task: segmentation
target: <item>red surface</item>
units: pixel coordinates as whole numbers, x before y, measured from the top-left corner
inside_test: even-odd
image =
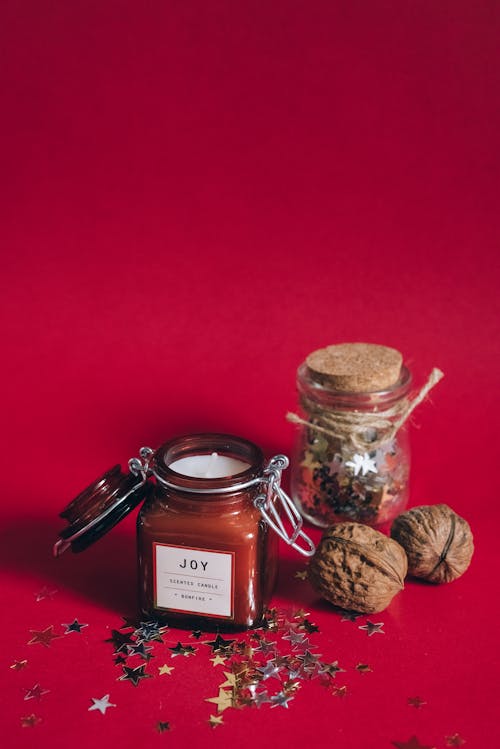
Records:
[[[499,6],[491,2],[66,3],[2,2],[0,23],[2,128],[2,472],[2,661],[0,678],[3,747],[174,746],[321,746],[386,749],[415,735],[424,746],[446,747],[445,737],[459,732],[470,749],[496,746],[498,690],[497,533],[498,340]],[[135,556],[132,518],[84,555],[51,559],[50,549],[59,525],[56,512],[100,471],[176,434],[204,430],[231,431],[255,440],[269,453],[290,451],[294,432],[283,416],[295,403],[294,371],[306,354],[318,346],[349,340],[375,341],[401,348],[420,382],[435,364],[447,375],[414,417],[412,504],[447,502],[470,521],[477,544],[472,566],[462,579],[442,588],[410,583],[381,616],[386,634],[371,637],[331,612],[293,574],[304,561],[285,551],[276,603],[306,607],[321,630],[315,637],[323,655],[345,667],[346,699],[334,697],[314,682],[306,683],[288,708],[225,710],[224,725],[212,731],[206,722],[222,671],[202,656],[175,660],[175,674],[134,687],[118,682],[105,637],[135,605]],[[45,648],[27,645],[30,631],[76,618],[90,626]],[[88,710],[90,699],[108,693],[117,705],[104,716]],[[22,690],[38,682],[51,693],[24,703]],[[33,712],[44,719],[34,729],[20,727],[20,717]],[[45,585],[58,589],[53,598],[35,602],[34,594]],[[170,720],[171,733],[156,734],[157,720]],[[30,663],[17,674],[7,667],[23,657]],[[360,661],[371,665],[374,673],[360,674],[352,669]],[[416,710],[406,700],[417,695],[428,703]]]

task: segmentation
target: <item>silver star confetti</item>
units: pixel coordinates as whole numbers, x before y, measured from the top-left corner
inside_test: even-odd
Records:
[[[248,688],[251,695],[251,700],[259,709],[262,704],[269,703],[270,699],[267,691],[263,690],[258,692],[257,689],[257,685],[251,684]]]
[[[321,674],[325,674],[330,676],[334,679],[338,672],[344,672],[345,670],[338,666],[338,661],[335,661],[331,663],[323,663],[319,666],[318,673]]]
[[[116,680],[123,681],[129,681],[136,688],[142,679],[146,679],[151,678],[151,674],[145,673],[145,665],[132,668],[126,666],[122,666],[123,674]]]
[[[263,638],[259,640],[259,645],[253,649],[255,651],[261,651],[264,655],[271,652],[275,652],[276,648],[276,643],[271,641],[267,641]]]
[[[280,680],[278,675],[281,670],[281,667],[277,665],[273,660],[269,660],[264,667],[257,667],[257,671],[259,671],[262,675],[262,679],[266,680],[269,678],[276,678]]]
[[[305,665],[314,665],[318,663],[320,655],[316,655],[310,652],[307,648],[302,655],[297,655],[297,660],[301,661]]]
[[[283,636],[282,639],[290,641],[293,649],[297,649],[297,646],[302,646],[307,647],[310,645],[309,640],[305,634],[289,629],[288,634]]]
[[[79,623],[77,619],[73,619],[75,620],[71,623],[63,623],[62,626],[67,628],[64,634],[68,634],[74,632],[81,633],[82,629],[89,625],[84,623]]]
[[[359,454],[354,454],[352,461],[346,461],[345,465],[353,469],[354,476],[358,476],[361,471],[362,476],[366,476],[368,472],[377,473],[378,471],[374,459],[370,458],[369,454],[365,452],[363,455]]]
[[[25,700],[35,699],[40,700],[43,695],[48,693],[50,690],[43,689],[37,682],[31,689],[25,690],[26,692],[24,699]]]
[[[358,628],[367,632],[367,634],[369,637],[377,633],[382,634],[386,634],[382,628],[384,626],[384,622],[374,623],[368,620],[365,625],[360,625]]]
[[[132,646],[128,646],[128,657],[132,657],[135,655],[139,655],[143,660],[147,661],[151,660],[154,656],[149,653],[153,648],[145,645],[144,642],[138,643]]]
[[[167,630],[168,626],[162,626],[155,620],[144,622],[140,621],[140,625],[134,632],[134,634],[137,639],[137,643],[140,644],[153,641],[163,642],[161,635]]]
[[[110,703],[109,700],[110,695],[106,694],[100,699],[95,698],[91,698],[94,704],[88,708],[88,711],[92,711],[96,710],[100,712],[101,714],[105,715],[108,708],[112,707],[116,707],[116,704]]]
[[[284,693],[283,691],[282,691],[275,695],[270,698],[270,702],[272,703],[271,707],[273,708],[279,706],[283,707],[288,709],[288,702],[293,699],[293,697]]]
[[[35,598],[36,602],[49,598],[50,600],[58,591],[55,589],[50,589],[45,585],[40,591],[35,594]]]

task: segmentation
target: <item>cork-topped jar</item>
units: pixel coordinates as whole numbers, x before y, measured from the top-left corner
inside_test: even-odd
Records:
[[[299,425],[292,464],[292,498],[303,516],[316,525],[324,527],[343,520],[353,520],[375,526],[383,525],[403,511],[407,504],[410,457],[407,430],[402,417],[408,405],[411,377],[400,352],[390,347],[364,343],[347,343],[325,347],[310,354],[297,371],[297,383],[301,413],[288,418]]]

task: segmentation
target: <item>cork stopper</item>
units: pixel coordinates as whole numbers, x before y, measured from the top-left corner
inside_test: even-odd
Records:
[[[324,347],[313,352],[306,358],[306,366],[312,378],[317,382],[339,392],[370,392],[388,389],[397,383],[399,379],[403,360],[402,354],[395,349],[380,345],[364,343],[346,343]]]

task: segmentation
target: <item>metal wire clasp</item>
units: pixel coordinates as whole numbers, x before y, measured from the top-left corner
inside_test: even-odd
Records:
[[[150,461],[154,454],[154,450],[149,447],[141,447],[139,452],[140,458],[134,457],[128,461],[128,466],[131,473],[136,476],[141,475],[144,483],[146,481],[151,472],[149,466]]]
[[[292,501],[280,486],[282,471],[288,467],[289,461],[285,455],[278,455],[271,458],[263,472],[262,482],[266,488],[265,492],[258,495],[254,500],[254,504],[260,511],[262,515],[271,528],[289,545],[303,555],[309,557],[315,553],[315,546],[311,539],[302,531],[303,520]],[[292,532],[288,533],[274,501],[275,496],[279,499],[291,526]],[[301,537],[307,545],[307,549],[301,546],[296,541]]]

